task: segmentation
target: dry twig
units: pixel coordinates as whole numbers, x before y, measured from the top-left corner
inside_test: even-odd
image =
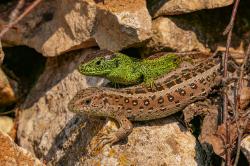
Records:
[[[242,127],[237,123],[240,118],[239,119],[239,114],[241,111],[240,104],[239,106],[240,101],[241,89],[242,91],[243,78],[246,65],[249,58],[250,50],[250,45],[249,43],[244,59],[243,64],[241,66],[240,76],[238,81],[237,84],[237,92],[235,96],[236,100],[234,101],[236,101],[235,106],[236,104],[236,109],[235,113],[236,117],[235,116],[238,132],[238,136],[236,156],[234,164],[234,166],[237,166],[239,158],[240,152],[240,145],[243,133],[245,129],[249,119],[247,118],[245,122],[244,122]]]
[[[11,13],[9,17],[10,21],[9,19],[9,22],[13,22],[18,16],[20,12],[20,11],[23,7],[25,3],[25,0],[19,0],[19,1],[16,7]]]
[[[228,79],[228,71],[227,66],[228,60],[229,48],[231,44],[232,32],[234,25],[235,18],[240,0],[236,0],[234,4],[234,5],[231,17],[230,22],[223,34],[227,34],[226,52],[225,52],[223,60],[223,69],[224,67],[223,75],[223,79],[226,80]],[[231,153],[229,149],[230,148],[229,143],[230,145],[230,127],[228,115],[228,108],[227,110],[228,103],[228,99],[226,94],[227,88],[224,88],[223,99],[223,121],[226,125],[226,146],[225,150],[226,154],[226,166],[229,166],[231,163]]]
[[[6,27],[0,32],[0,40],[6,32],[15,25],[28,14],[43,0],[35,0],[32,4],[27,7],[21,15],[14,20],[9,19],[11,20],[10,21]],[[18,11],[14,11],[16,10],[20,7],[17,7],[20,5],[17,5],[17,6],[12,13],[16,13]],[[23,0],[19,0],[21,1]],[[13,15],[14,17],[14,14]]]

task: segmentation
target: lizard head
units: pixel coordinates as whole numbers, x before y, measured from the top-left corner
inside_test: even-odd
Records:
[[[69,103],[68,106],[69,111],[80,114],[84,114],[96,116],[103,116],[98,112],[103,112],[99,110],[103,110],[104,102],[102,98],[103,90],[100,88],[95,87],[91,87],[78,91],[77,93]]]
[[[95,59],[88,61],[90,62],[80,64],[79,68],[79,72],[84,75],[95,76],[103,76],[107,75],[115,69],[119,67],[124,65],[124,63],[128,64],[131,60],[132,59],[128,56],[120,53],[112,53],[114,54],[109,54],[105,56],[99,57],[93,58]]]

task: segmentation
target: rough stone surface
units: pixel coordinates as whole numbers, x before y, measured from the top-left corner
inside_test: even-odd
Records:
[[[241,142],[241,150],[247,159],[250,164],[250,135],[248,135],[248,136],[244,138]]]
[[[153,21],[152,29],[153,33],[152,38],[148,43],[146,46],[146,50],[152,51],[154,50],[155,52],[163,50],[167,48],[174,50],[178,50],[179,52],[190,51],[197,50],[195,51],[205,52],[209,52],[209,48],[206,48],[204,43],[203,43],[201,37],[203,36],[199,36],[195,33],[199,30],[197,27],[190,28],[191,24],[183,20],[176,18],[178,19],[172,18],[167,18],[161,17]],[[178,26],[182,24],[182,27]],[[186,28],[189,27],[190,29]]]
[[[192,135],[179,123],[172,117],[162,119],[148,122],[138,123],[140,122],[134,123],[134,128],[133,132],[129,135],[128,139],[121,142],[111,147],[105,146],[102,150],[98,151],[88,149],[88,153],[91,155],[84,156],[81,161],[81,165],[169,165],[178,165],[182,166],[187,165],[204,165],[202,156],[202,152],[200,148],[198,143]],[[109,121],[104,128],[113,128],[113,130],[118,129],[113,122],[113,124]],[[96,144],[94,138],[90,143]]]
[[[146,3],[145,0],[128,0],[124,1],[120,0],[111,0],[103,5],[99,5],[97,9],[97,25],[95,29],[95,33],[94,36],[100,48],[115,51],[125,48],[133,46],[147,39],[151,36],[151,18],[146,7]]]
[[[206,9],[210,9],[222,7],[227,6],[233,3],[233,0],[205,0],[207,1],[201,0],[167,0],[169,1],[163,0],[159,0],[161,1],[156,1],[156,3],[151,6],[152,13],[153,17],[157,17],[167,15],[172,15],[188,13],[199,10]]]
[[[11,85],[10,82],[5,74],[0,67],[0,107],[1,107],[11,104],[17,100],[17,94],[18,90],[17,88],[17,84],[15,85],[16,84]],[[12,81],[13,83],[15,82],[13,81]]]
[[[4,53],[2,49],[2,45],[0,40],[0,66],[2,64],[4,57]]]
[[[0,132],[0,140],[1,144],[0,149],[0,165],[5,166],[40,166],[44,165],[32,154],[31,153],[15,144],[13,140],[6,134],[1,131]]]
[[[18,24],[16,29],[11,29],[3,38],[3,42],[15,45],[25,45],[34,48],[45,56],[52,57],[73,50],[81,48],[86,48],[99,45],[102,49],[119,50],[137,44],[149,38],[151,30],[151,18],[146,7],[145,0],[108,1],[103,5],[90,0],[58,0],[56,1],[44,1]],[[0,20],[0,25],[3,24],[3,20]]]
[[[43,73],[39,78],[36,85],[34,86],[21,107],[24,111],[21,113],[19,121],[18,136],[20,139],[20,144],[24,147],[34,152],[31,142],[37,141],[42,142],[37,147],[42,154],[46,150],[43,146],[49,147],[49,140],[52,141],[56,135],[74,115],[72,113],[67,111],[67,106],[68,102],[74,95],[77,91],[87,86],[86,78],[79,73],[75,70],[86,54],[86,52],[79,51],[79,52],[72,53],[58,57],[51,58],[47,60],[45,69]],[[32,125],[30,124],[35,123]]]
[[[14,125],[13,119],[7,116],[0,116],[0,130],[5,133],[9,133],[13,127]]]
[[[4,36],[3,41],[9,43],[16,45],[25,45],[34,48],[45,56],[55,56],[67,51],[86,47],[95,46],[96,44],[94,40],[91,36],[91,32],[94,25],[95,15],[96,8],[95,10],[94,2],[82,0],[74,0],[73,2],[70,0],[59,0],[55,1],[44,1],[38,6],[16,26],[18,27],[18,30],[11,30]]]
[[[98,79],[83,76],[75,70],[79,63],[85,58],[88,51],[84,52],[78,52],[49,59],[46,66],[45,70],[32,90],[22,106],[22,112],[19,119],[18,136],[20,145],[32,152],[46,163],[53,165],[93,165],[96,163],[101,163],[110,165],[114,165],[126,163],[133,163],[137,165],[149,163],[155,164],[174,163],[181,165],[188,163],[191,165],[199,165],[202,160],[200,155],[201,151],[197,147],[197,143],[192,135],[184,129],[181,125],[171,118],[147,122],[135,123],[135,128],[133,132],[129,137],[127,142],[117,144],[110,149],[107,145],[103,150],[96,151],[90,147],[96,145],[95,141],[96,137],[101,131],[104,121],[99,119],[77,115],[75,115],[67,110],[67,105],[69,101],[75,94],[79,90],[91,86],[98,86],[103,83]],[[113,130],[117,129],[113,123]]]

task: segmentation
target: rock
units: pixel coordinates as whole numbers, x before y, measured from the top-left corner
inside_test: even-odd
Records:
[[[202,36],[198,36],[198,35],[201,30],[199,27],[191,27],[190,28],[191,24],[185,20],[177,18],[168,18],[160,17],[162,18],[158,18],[153,21],[152,30],[153,32],[152,39],[148,42],[144,51],[147,52],[157,52],[168,49],[176,50],[179,52],[186,52],[196,50],[196,51],[205,52],[209,52],[210,50],[208,47],[207,49],[204,43],[205,41],[204,37],[202,40]],[[187,30],[185,29],[190,29],[191,30]]]
[[[95,151],[88,149],[89,155],[83,157],[79,165],[169,165],[204,165],[202,156],[202,152],[199,146],[195,146],[199,143],[195,139],[180,123],[176,122],[175,118],[170,117],[168,118],[160,119],[148,122],[138,122],[134,123],[134,127],[133,132],[129,135],[127,140],[122,141],[112,147],[106,146],[100,151]],[[117,129],[116,125],[108,122],[104,128],[113,128],[113,130]],[[92,140],[91,143],[97,144]]]
[[[239,100],[240,108],[243,109],[247,108],[248,104],[249,106],[250,100],[250,86],[249,88],[250,81],[248,80],[243,79],[242,82],[241,89],[242,87]]]
[[[213,10],[203,10],[187,14],[170,16],[160,17],[153,20],[152,25],[152,37],[146,45],[146,46],[141,49],[141,54],[145,54],[148,55],[157,52],[164,51],[187,52],[191,50],[195,51],[199,51],[207,53],[215,50],[220,47],[225,47],[226,43],[226,37],[222,34],[230,19],[232,7],[231,6]],[[246,25],[243,22],[249,19],[246,18],[249,14],[247,8],[248,2],[242,2],[239,7],[241,8],[237,14],[239,19],[236,19],[232,39],[231,46],[230,50],[234,50],[238,52],[244,52],[244,48],[246,48],[248,44],[247,40],[249,37],[249,26],[245,26],[248,28],[242,28],[243,25]],[[248,22],[246,24],[249,25]]]
[[[36,84],[29,94],[26,100],[21,107],[22,111],[19,118],[18,137],[21,146],[27,149],[33,153],[40,159],[51,165],[82,165],[101,164],[114,165],[127,163],[131,163],[137,165],[149,163],[155,164],[174,163],[182,165],[197,165],[202,162],[201,152],[198,147],[195,138],[178,123],[172,118],[168,118],[147,122],[135,123],[135,127],[133,132],[128,138],[128,142],[122,142],[110,148],[106,145],[102,151],[95,151],[90,149],[90,145],[95,142],[96,136],[111,125],[112,128],[116,129],[115,124],[109,123],[103,127],[104,121],[98,118],[75,115],[67,110],[67,105],[69,101],[75,94],[79,90],[91,86],[98,86],[103,82],[93,77],[87,77],[83,76],[75,70],[80,62],[84,60],[89,51],[71,53],[71,54],[48,59],[44,72],[40,77]]]
[[[14,126],[14,124],[13,119],[7,116],[0,116],[0,130],[5,133],[9,133],[12,129]]]
[[[2,45],[0,40],[0,66],[2,64],[4,57],[4,53],[2,49]]]
[[[52,57],[71,50],[88,47],[95,46],[96,44],[94,40],[91,36],[91,32],[94,25],[95,15],[96,10],[95,7],[95,3],[87,0],[73,0],[75,1],[67,0],[60,0],[56,1],[44,1],[41,3],[28,15],[17,25],[16,24],[18,30],[11,30],[5,34],[3,38],[3,42],[11,43],[15,45],[25,45],[35,49],[41,53],[45,56]]]
[[[199,10],[206,9],[210,9],[222,7],[230,5],[233,3],[233,0],[215,0],[217,1],[211,0],[205,0],[207,1],[199,0],[167,0],[169,1],[163,0],[159,0],[161,1],[155,1],[151,2],[150,7],[151,12],[154,18],[157,17],[167,15],[174,15],[188,13],[193,12]]]
[[[19,23],[16,28],[11,30],[4,35],[2,41],[6,43],[10,43],[14,45],[25,45],[35,49],[47,57],[51,57],[74,50],[91,47],[99,45],[102,49],[119,50],[137,44],[149,38],[151,30],[151,18],[147,10],[145,0],[135,1],[137,0],[117,1],[108,1],[105,5],[97,4],[91,0],[60,0],[56,1],[44,1]],[[0,20],[0,25],[3,24],[3,20]]]
[[[241,142],[241,150],[247,159],[250,164],[250,135],[248,135],[248,136],[244,138]]]
[[[18,96],[17,92],[18,94],[17,84],[13,85],[11,85],[7,77],[4,72],[3,72],[1,68],[0,69],[0,107],[3,107],[9,105],[13,103],[17,100]],[[13,80],[12,82],[14,83]]]
[[[105,1],[105,5],[98,5],[97,12],[97,25],[95,29],[95,33],[94,36],[98,44],[101,49],[106,49],[114,51],[120,50],[128,47],[135,46],[151,37],[151,18],[146,7],[146,0],[110,0],[109,1]]]
[[[17,92],[17,89],[13,89],[7,77],[3,71],[2,71],[1,67],[4,57],[4,53],[2,49],[1,42],[0,40],[0,107],[2,107],[10,104],[16,101],[17,97],[15,93]]]
[[[23,165],[28,166],[41,166],[45,165],[43,164],[32,154],[31,153],[15,144],[13,140],[6,134],[1,131],[0,132],[0,140],[1,144],[0,149],[0,161],[1,165],[8,166],[19,166]]]
[[[229,49],[230,57],[232,57],[235,62],[239,65],[242,65],[244,60],[245,53],[244,49],[244,45],[242,41],[239,46],[240,47],[235,48],[231,47]],[[226,51],[226,47],[224,46],[219,46],[218,48],[217,46],[217,51],[225,52]]]
[[[95,78],[90,79],[83,76],[77,71],[75,70],[87,54],[91,52],[90,50],[86,51],[80,51],[48,59],[43,73],[39,78],[36,85],[33,88],[20,108],[24,111],[20,112],[18,131],[17,135],[21,146],[29,150],[40,158],[44,158],[47,162],[53,159],[51,157],[62,159],[64,158],[65,153],[53,153],[53,150],[60,151],[61,147],[61,142],[70,141],[69,136],[70,132],[76,132],[86,122],[85,118],[74,117],[73,113],[67,111],[67,105],[69,101],[75,94],[79,90],[90,85],[87,84],[97,85],[100,80]],[[83,155],[81,151],[80,145],[86,141],[86,137],[90,136],[84,132],[85,136],[81,134],[81,138],[78,138],[79,144],[75,149],[75,153],[80,152],[75,156]],[[94,131],[87,130],[91,133]],[[98,122],[94,125],[98,126]]]

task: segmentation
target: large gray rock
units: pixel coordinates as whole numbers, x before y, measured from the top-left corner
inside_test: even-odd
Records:
[[[202,162],[201,152],[195,139],[182,125],[172,118],[166,118],[148,122],[134,123],[135,127],[131,135],[129,135],[127,142],[125,140],[115,145],[111,148],[107,145],[103,149],[97,150],[94,148],[97,143],[98,135],[108,130],[116,130],[117,126],[113,123],[108,123],[103,127],[105,121],[97,118],[75,115],[67,110],[67,105],[78,90],[91,86],[98,86],[102,84],[102,80],[83,76],[75,70],[80,62],[85,59],[87,53],[92,51],[83,51],[48,59],[45,70],[21,107],[22,111],[19,118],[18,137],[21,146],[32,152],[39,158],[51,165],[93,165],[97,164],[108,165],[128,164],[141,165],[150,164],[155,165],[172,163],[174,165],[200,165]]]
[[[193,12],[199,10],[206,9],[210,9],[222,7],[227,6],[233,3],[233,0],[204,0],[166,0],[161,0],[159,1],[155,1],[151,2],[150,7],[151,8],[153,17],[157,17],[167,15],[172,15],[188,13]]]

